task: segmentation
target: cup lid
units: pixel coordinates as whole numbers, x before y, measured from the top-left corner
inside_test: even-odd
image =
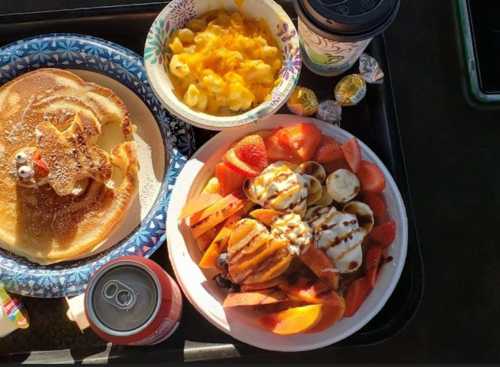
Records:
[[[330,36],[342,38],[346,40],[366,39],[377,35],[383,32],[393,21],[399,10],[400,0],[297,0],[296,7],[303,20],[316,31],[322,33],[327,32]]]

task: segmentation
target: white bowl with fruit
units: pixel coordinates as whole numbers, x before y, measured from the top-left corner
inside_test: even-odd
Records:
[[[315,119],[286,115],[277,115],[251,125],[221,132],[205,144],[184,167],[174,188],[168,210],[167,237],[169,256],[177,278],[185,294],[194,307],[214,325],[238,340],[263,349],[278,351],[299,351],[317,349],[337,342],[356,332],[378,313],[392,293],[400,277],[406,257],[408,229],[405,207],[395,182],[383,164],[369,148],[346,131]]]

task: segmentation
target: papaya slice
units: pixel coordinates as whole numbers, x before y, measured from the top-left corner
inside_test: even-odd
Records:
[[[259,321],[264,328],[278,335],[291,335],[305,332],[318,324],[322,317],[323,311],[323,305],[319,304],[309,305],[290,308],[279,312],[269,314],[261,317]]]
[[[286,283],[286,279],[285,278],[280,276],[280,277],[275,278],[265,282],[252,284],[243,284],[240,288],[243,292],[258,291],[264,290],[276,287],[280,287],[280,285]]]
[[[317,324],[310,329],[306,330],[306,333],[314,333],[321,332],[327,329],[343,318],[346,306],[343,298],[339,297],[340,301],[338,305],[323,304],[322,314],[321,318]]]
[[[313,245],[310,245],[300,256],[301,261],[308,267],[309,267],[318,278],[328,281],[335,290],[338,289],[339,281],[339,274],[335,270],[334,266],[332,262],[324,252],[320,249]]]
[[[274,256],[276,252],[284,248],[288,245],[287,241],[280,241],[276,240],[270,241],[268,239],[266,244],[263,249],[255,253],[251,253],[247,255],[240,257],[239,261],[237,262],[230,261],[229,266],[229,272],[233,280],[238,283],[245,278],[245,274],[250,270],[256,269],[262,263],[267,259]]]
[[[278,211],[271,209],[255,209],[249,213],[251,217],[255,218],[257,220],[263,224],[269,227],[271,226],[275,219],[279,217],[282,213]]]
[[[250,306],[255,306],[262,305],[279,303],[287,300],[287,296],[284,292],[277,290],[269,290],[265,291],[242,292],[236,293],[229,293],[224,300],[223,307]]]
[[[222,223],[209,230],[200,236],[194,239],[198,247],[202,253],[207,249],[222,227]]]
[[[187,218],[187,223],[191,228],[193,235],[195,238],[200,236],[220,223],[221,223],[244,207],[245,201],[231,194],[219,200],[207,208],[195,213]]]
[[[215,238],[208,247],[199,263],[199,266],[204,269],[217,268],[217,259],[222,252],[226,249],[229,238],[231,234],[231,229],[227,227],[223,227],[219,232]]]
[[[259,268],[254,270],[252,274],[245,278],[242,284],[252,284],[265,282],[277,277],[284,273],[288,268],[292,261],[293,257],[285,247],[284,249],[280,250],[270,259],[264,262]]]

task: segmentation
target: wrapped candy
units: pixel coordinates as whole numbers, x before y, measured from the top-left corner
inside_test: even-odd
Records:
[[[24,329],[29,327],[29,322],[25,311],[21,303],[17,299],[12,297],[0,286],[0,337],[4,337],[15,330],[20,328]]]
[[[315,114],[318,110],[318,100],[315,94],[311,89],[299,86],[294,90],[294,91],[288,101],[287,105],[291,112],[301,116],[311,116]]]
[[[341,104],[336,101],[332,100],[325,100],[319,104],[318,109],[316,116],[319,119],[340,126],[342,110]]]
[[[383,84],[384,74],[379,64],[375,58],[365,53],[363,53],[360,58],[359,63],[359,70],[360,74],[367,83],[374,84]]]
[[[344,106],[353,106],[357,104],[365,97],[367,89],[365,80],[358,74],[350,74],[341,79],[337,84],[334,91],[335,98],[337,102]]]

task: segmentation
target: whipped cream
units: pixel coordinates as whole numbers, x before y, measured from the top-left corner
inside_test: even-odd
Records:
[[[257,176],[250,181],[247,192],[250,199],[265,208],[269,208],[281,211],[286,211],[290,210],[299,212],[305,208],[308,192],[306,183],[302,175],[293,171],[286,162],[280,161],[270,165]]]

